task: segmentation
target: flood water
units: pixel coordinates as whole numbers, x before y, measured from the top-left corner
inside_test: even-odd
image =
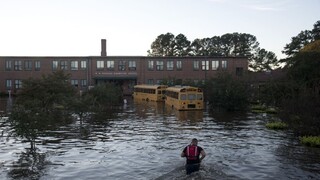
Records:
[[[28,153],[29,143],[25,142],[18,138],[9,136],[10,130],[5,118],[0,119],[0,179],[82,179],[175,179],[320,179],[320,149],[300,145],[298,139],[289,131],[277,131],[265,129],[265,124],[272,116],[264,114],[240,113],[211,113],[206,110],[202,111],[196,111],[178,112],[167,107],[163,103],[141,102],[133,102],[129,100],[127,105],[121,106],[121,111],[116,117],[102,121],[94,121],[81,123],[77,120],[54,131],[48,132],[46,136],[40,137],[37,141],[38,153]],[[181,150],[189,144],[192,138],[199,138],[199,146],[203,147],[208,156],[203,161],[200,171],[189,176],[185,175],[184,167],[185,159],[180,157]],[[6,103],[3,99],[0,108],[7,108]]]

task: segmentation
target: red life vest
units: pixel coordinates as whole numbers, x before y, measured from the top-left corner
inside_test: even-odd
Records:
[[[198,147],[194,145],[189,145],[188,147],[187,145],[186,153],[187,159],[190,160],[197,160],[198,152]]]

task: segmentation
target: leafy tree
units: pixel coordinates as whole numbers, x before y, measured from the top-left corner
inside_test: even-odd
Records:
[[[151,46],[151,50],[148,50],[149,56],[211,56],[221,56],[225,57],[234,56],[243,56],[248,57],[249,61],[249,66],[255,71],[263,71],[271,69],[278,66],[278,60],[273,52],[269,52],[264,49],[259,49],[259,44],[256,37],[250,34],[244,33],[228,33],[221,36],[214,36],[210,38],[195,39],[191,44],[183,34],[175,36],[170,33],[162,34],[158,36]],[[264,63],[270,63],[268,64],[262,64]]]
[[[115,107],[115,105],[119,105],[122,101],[122,92],[119,86],[116,86],[112,84],[102,84],[95,87],[88,92],[87,95],[91,96],[93,98],[91,102],[91,107],[92,107],[91,111],[94,112],[110,112],[109,110]]]
[[[151,50],[148,50],[148,55],[151,56],[173,56],[174,54],[174,48],[175,44],[174,39],[175,36],[171,33],[167,32],[169,33],[159,35],[156,39],[151,45]]]
[[[219,74],[217,78],[212,79],[207,82],[206,83],[206,89],[205,89],[207,93],[209,105],[213,108],[221,108],[230,111],[241,110],[246,109],[249,103],[249,88],[246,83],[243,82],[235,79],[229,74]]]
[[[256,71],[269,71],[273,69],[278,66],[279,62],[277,59],[276,55],[273,52],[265,50],[266,49],[260,49],[253,55],[252,59],[254,59],[254,61],[251,61],[251,63],[249,65],[250,68]]]
[[[285,46],[283,51],[281,51],[289,57],[289,58],[294,56],[306,45],[310,43],[319,39],[320,39],[320,21],[317,21],[314,25],[313,29],[311,30],[305,30],[300,32],[297,36],[293,37],[292,38],[290,43]],[[281,61],[288,64],[286,65],[292,65],[290,59],[285,59]]]
[[[35,149],[35,140],[38,135],[45,132],[47,130],[54,127],[60,123],[64,123],[68,118],[66,110],[70,109],[70,100],[74,96],[75,92],[74,88],[68,83],[69,76],[65,74],[61,71],[57,71],[52,74],[48,75],[44,75],[41,79],[29,79],[23,81],[23,86],[14,104],[11,115],[9,120],[14,129],[14,133],[21,138],[25,138],[29,141],[31,145],[31,149]]]
[[[174,54],[172,55],[177,56],[187,56],[189,54],[190,48],[190,42],[186,37],[186,36],[182,34],[179,34],[175,37],[174,42],[175,46],[174,47]]]
[[[314,26],[312,30],[313,39],[316,40],[320,40],[320,20],[318,21],[314,24]]]
[[[205,38],[201,39],[196,39],[192,42],[190,46],[191,52],[190,50],[190,55],[197,56],[209,56],[209,50],[211,41],[210,38]]]
[[[310,30],[304,30],[306,31],[301,31],[297,36],[293,37],[292,38],[290,43],[285,46],[283,51],[282,52],[290,57],[291,57],[298,53],[305,45],[310,43],[313,39],[312,35]]]

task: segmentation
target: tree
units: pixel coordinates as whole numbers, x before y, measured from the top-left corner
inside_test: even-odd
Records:
[[[151,50],[148,50],[148,55],[151,56],[173,56],[174,54],[174,48],[175,44],[174,39],[175,36],[171,33],[167,32],[169,33],[159,35],[156,39],[151,45]]]
[[[269,71],[273,69],[275,68],[273,67],[278,67],[279,62],[278,61],[276,56],[274,52],[268,51],[264,49],[260,49],[253,55],[252,59],[254,59],[254,61],[251,61],[250,65],[249,63],[249,68],[253,69],[255,71]]]
[[[69,119],[66,113],[69,108],[70,110],[70,102],[75,93],[74,89],[69,82],[69,75],[64,74],[63,71],[57,71],[52,74],[48,75],[44,75],[41,79],[29,79],[23,81],[23,86],[14,104],[11,115],[9,119],[10,122],[13,127],[15,135],[16,135],[22,138],[26,138],[31,144],[31,149],[35,149],[35,140],[38,135],[44,133],[47,129],[53,128]]]
[[[313,39],[312,34],[310,30],[304,30],[306,31],[301,31],[297,36],[293,37],[292,38],[290,43],[285,46],[283,51],[281,51],[289,57],[292,57],[298,53],[306,44],[310,43]]]
[[[310,43],[319,39],[320,39],[320,21],[318,21],[313,25],[313,29],[311,30],[306,30],[302,31],[296,36],[291,38],[291,42],[285,46],[283,51],[281,52],[287,55],[290,58],[294,56],[306,45]],[[285,59],[281,61],[283,62],[290,66],[291,64],[292,66],[290,59]]]
[[[183,34],[180,34],[176,36],[170,33],[164,34],[159,35],[156,39],[151,46],[151,50],[148,50],[149,56],[212,56],[233,57],[237,56],[248,57],[249,61],[249,66],[255,71],[260,71],[269,70],[278,66],[278,60],[273,52],[269,52],[264,49],[259,49],[259,43],[256,37],[250,34],[244,33],[233,33],[228,33],[221,36],[214,36],[210,38],[195,39],[191,44]],[[262,64],[264,63],[272,63],[270,64]]]
[[[187,56],[189,54],[190,48],[190,42],[186,37],[186,36],[182,34],[178,34],[174,39],[174,45],[175,43],[174,50],[174,54],[172,55],[177,56]]]
[[[208,95],[208,101],[210,105],[211,108],[221,108],[230,111],[241,110],[246,109],[249,103],[249,88],[246,83],[243,82],[235,79],[229,74],[219,74],[217,78],[212,79],[206,82],[206,91]]]

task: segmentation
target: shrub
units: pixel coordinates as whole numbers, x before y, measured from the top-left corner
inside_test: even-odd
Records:
[[[270,122],[266,124],[266,126],[267,128],[277,130],[281,129],[285,129],[289,126],[285,123],[283,122]]]
[[[320,147],[320,136],[304,136],[300,138],[300,142],[305,145],[313,147]]]

